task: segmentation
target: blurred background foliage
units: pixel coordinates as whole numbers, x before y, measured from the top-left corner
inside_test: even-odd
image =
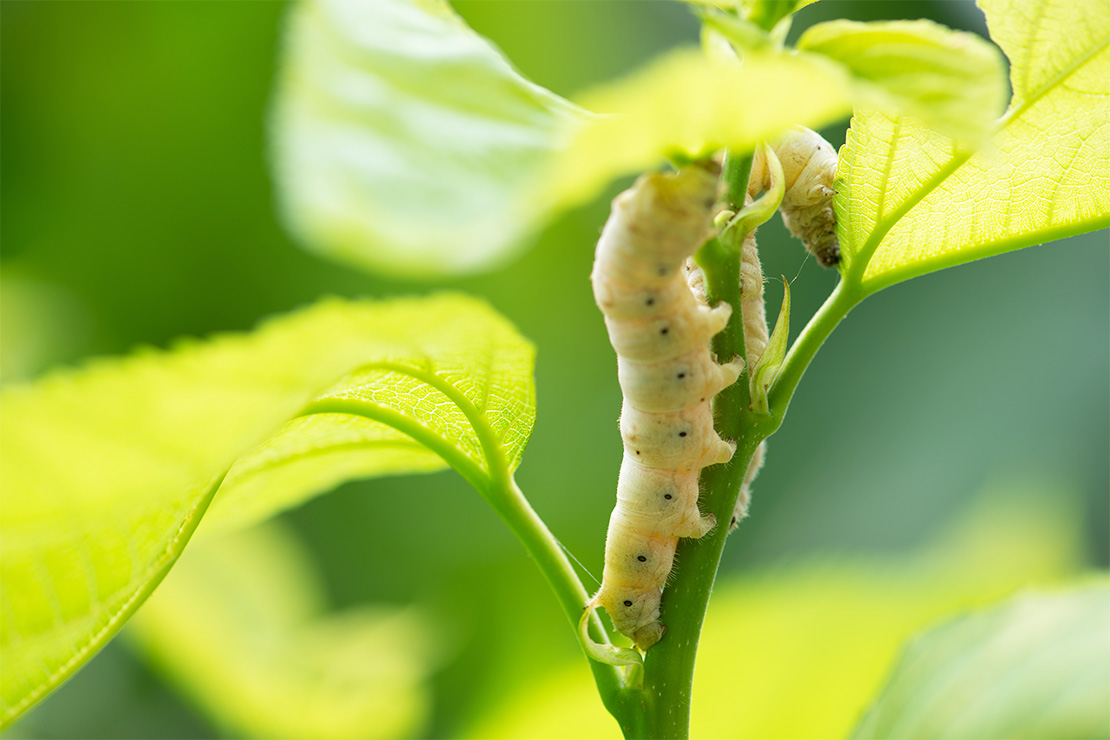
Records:
[[[702,647],[693,732],[703,736],[810,736],[848,731],[908,634],[959,608],[988,601],[1030,582],[1050,582],[1108,564],[1110,258],[1105,231],[947,271],[878,294],[853,312],[814,361],[757,482],[751,515],[731,541]],[[0,4],[1,371],[5,382],[32,378],[47,366],[218,331],[249,329],[263,316],[297,307],[323,294],[388,296],[448,286],[487,298],[537,344],[539,420],[517,479],[542,517],[591,573],[598,574],[620,456],[616,365],[587,280],[607,198],[567,214],[537,237],[530,252],[496,272],[435,285],[390,281],[320,260],[292,244],[275,209],[267,162],[268,111],[284,3],[74,2]],[[397,691],[397,714],[379,736],[616,736],[616,726],[602,711],[572,633],[519,545],[460,477],[449,473],[350,484],[279,517],[281,533],[245,533],[243,543],[203,543],[182,559],[181,583],[208,557],[245,569],[227,575],[267,585],[237,612],[227,598],[253,596],[194,575],[193,587],[213,594],[167,607],[187,586],[169,580],[130,640],[126,632],[8,734],[21,737],[197,737],[282,734],[262,721],[273,707],[306,694],[290,677],[328,666],[339,687],[315,698],[335,717],[345,688]],[[625,72],[668,47],[697,41],[697,24],[678,2],[458,1],[454,6],[532,79],[566,97]],[[776,220],[759,231],[766,274],[790,278],[798,325],[819,306],[836,281],[805,256]],[[794,34],[818,19],[928,18],[983,33],[982,17],[970,2],[825,2],[800,13]],[[323,625],[330,624],[366,653],[400,666],[393,683],[350,666]],[[198,675],[218,686],[245,686],[250,672],[273,680],[256,691],[197,691]],[[218,548],[253,547],[259,576]],[[355,711],[347,724],[318,735],[370,735]],[[188,651],[200,627],[225,651]],[[167,657],[166,645],[177,640],[191,659]],[[782,290],[771,280],[767,304],[777,307]],[[823,132],[836,145],[843,143],[843,126]],[[259,547],[282,547],[283,556],[259,556]]]

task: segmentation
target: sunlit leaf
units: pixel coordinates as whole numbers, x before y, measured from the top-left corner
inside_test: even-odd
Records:
[[[308,246],[333,257],[378,271],[426,277],[476,271],[506,259],[547,213],[530,207],[540,164],[547,161],[568,124],[582,114],[560,98],[522,78],[492,45],[465,25],[442,0],[302,0],[291,9],[275,110],[275,159],[280,194],[289,223]]]
[[[825,55],[845,65],[862,85],[860,102],[914,116],[945,134],[970,143],[979,143],[1003,109],[1007,90],[1004,64],[997,48],[971,33],[953,31],[928,20],[861,23],[843,19],[811,26],[798,40],[797,48]]]
[[[125,634],[134,638],[162,672],[223,728],[229,737],[390,738],[416,736],[430,710],[430,691],[424,683],[436,650],[432,627],[415,609],[377,608],[327,615],[318,580],[307,557],[291,534],[273,524],[192,545],[157,591],[138,612]]]
[[[502,318],[484,304],[460,295],[375,303],[333,300],[270,322],[252,334],[185,343],[169,352],[148,351],[126,359],[99,361],[82,370],[58,372],[33,385],[8,387],[3,393],[4,432],[0,441],[4,494],[0,499],[0,575],[4,584],[0,623],[2,720],[7,723],[57,685],[106,642],[163,577],[194,530],[229,467],[286,423],[277,436],[242,459],[217,496],[211,513],[216,523],[243,523],[271,514],[335,484],[338,474],[323,463],[333,461],[346,476],[430,470],[449,463],[486,493],[491,478],[507,475],[518,463],[534,420],[531,346]]]
[[[938,740],[952,738],[1102,739],[1110,736],[1110,583],[1102,579],[1088,586],[1054,594],[1027,594],[1002,606],[951,621],[920,636],[909,645],[882,694],[857,730],[856,738],[894,738]]]
[[[871,111],[857,113],[842,151],[836,207],[844,268],[848,274],[862,279],[865,290],[875,290],[927,272],[1110,225],[1110,125],[1106,113],[1110,99],[1110,14],[1103,13],[1097,2],[983,0],[991,35],[1010,59],[1013,97],[988,144],[971,156],[952,141],[910,119]]]
[[[742,66],[714,61],[698,50],[688,49],[669,53],[639,72],[584,95],[579,102],[590,110],[606,115],[582,127],[550,176],[551,200],[575,202],[587,199],[615,177],[658,167],[665,157],[687,158],[700,157],[726,146],[739,151],[751,151],[757,143],[796,123],[818,127],[850,112],[850,80],[839,66],[817,55],[748,54]]]

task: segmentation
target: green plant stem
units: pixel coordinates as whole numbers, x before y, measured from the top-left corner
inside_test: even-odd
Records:
[[[746,201],[748,183],[750,176],[753,160],[752,156],[735,156],[727,152],[722,167],[722,176],[726,184],[725,200],[728,207],[735,212],[739,212],[745,205]]]
[[[589,596],[557,540],[531,506],[511,475],[500,486],[505,487],[495,495],[487,497],[495,511],[510,528],[532,557],[554,592],[576,633],[583,608]],[[621,671],[615,667],[593,661],[588,661],[605,708],[620,722],[638,723],[638,692],[628,689],[624,684]],[[595,614],[591,620],[591,635],[599,642],[609,642],[609,638],[599,617]]]
[[[731,463],[707,467],[701,475],[701,506],[706,513],[712,513],[720,524],[702,539],[680,539],[671,581],[663,595],[660,620],[668,627],[665,637],[645,655],[644,690],[654,701],[647,707],[649,736],[659,738],[684,738],[688,736],[690,709],[696,655],[701,631],[740,485],[752,456],[767,432],[748,408],[750,401],[748,383],[743,378],[717,396],[714,403],[715,426],[721,436],[738,444]],[[708,295],[712,304],[723,300],[733,305],[735,318],[723,332],[714,338],[713,347],[718,359],[730,359],[744,350],[743,325],[740,313],[739,252],[711,242],[701,252],[699,260],[706,277]]]
[[[301,414],[340,413],[360,416],[385,424],[405,433],[438,454],[478,491],[495,512],[509,527],[531,556],[548,582],[576,634],[580,617],[589,596],[563,549],[516,484],[496,436],[481,413],[466,397],[434,375],[414,369],[390,366],[393,370],[417,377],[448,395],[466,416],[481,444],[488,472],[448,441],[441,438],[407,416],[364,399],[336,398],[322,399],[309,404]],[[607,709],[620,721],[628,721],[632,727],[642,721],[635,711],[637,705],[624,681],[622,672],[613,666],[589,661],[598,690]],[[602,621],[595,614],[590,620],[590,633],[597,642],[610,642]]]
[[[646,653],[643,685],[645,722],[636,728],[621,723],[627,738],[687,738],[697,648],[735,504],[746,470],[759,444],[779,427],[802,374],[834,327],[863,296],[858,288],[848,289],[842,282],[806,327],[786,359],[783,370],[770,395],[770,415],[759,415],[751,410],[750,388],[744,377],[718,395],[714,402],[714,425],[721,437],[738,444],[731,462],[704,469],[700,478],[702,510],[715,516],[720,525],[701,539],[684,539],[679,542],[672,577],[661,601],[661,620],[668,630],[663,639]],[[733,316],[725,330],[714,338],[712,347],[719,362],[745,353],[739,277],[742,234],[730,234],[728,245],[711,239],[695,257],[704,272],[710,306],[725,301],[733,307]],[[727,181],[726,202],[734,210],[744,205],[751,164],[751,157],[726,157],[724,171]]]
[[[701,473],[701,509],[716,516],[718,527],[700,539],[680,539],[671,580],[661,602],[661,621],[668,629],[663,639],[645,654],[643,691],[648,700],[644,705],[646,734],[633,734],[625,727],[626,737],[688,738],[694,670],[700,634],[740,484],[755,449],[763,438],[751,422],[749,388],[745,377],[718,395],[714,402],[714,425],[721,437],[738,442],[732,462],[707,468]],[[712,238],[695,256],[704,273],[709,304],[729,303],[734,311],[727,327],[713,339],[712,347],[719,362],[746,355],[740,301],[740,249]],[[744,206],[752,156],[726,156],[724,166],[726,181],[726,206],[737,211]]]
[[[767,31],[771,31],[779,21],[793,13],[796,5],[796,0],[759,0],[748,7],[748,20]]]

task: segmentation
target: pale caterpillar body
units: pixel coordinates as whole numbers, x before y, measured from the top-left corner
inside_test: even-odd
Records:
[[[701,166],[688,166],[671,175],[647,174],[614,200],[612,213],[598,242],[591,282],[617,356],[620,384],[624,397],[620,425],[625,450],[619,477],[616,504],[609,523],[602,585],[587,607],[604,606],[618,629],[645,650],[660,639],[665,628],[658,622],[661,591],[670,572],[678,537],[701,537],[716,525],[713,517],[702,514],[698,507],[698,481],[701,468],[730,460],[736,446],[722,440],[714,430],[710,402],[715,395],[736,381],[744,364],[741,359],[719,366],[710,353],[710,339],[726,326],[732,308],[726,304],[713,308],[699,302],[685,280],[683,264],[711,235],[711,219],[718,186],[717,174]]]
[[[802,241],[807,251],[813,254],[823,266],[829,267],[840,263],[840,252],[833,206],[834,188],[838,159],[835,149],[819,134],[807,128],[798,126],[787,130],[769,143],[782,166],[784,178],[785,193],[781,206],[783,221],[791,233]],[[757,149],[754,155],[748,193],[755,195],[764,188],[768,176],[764,154]]]

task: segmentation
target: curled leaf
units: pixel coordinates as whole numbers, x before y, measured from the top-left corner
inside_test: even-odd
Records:
[[[789,283],[783,277],[784,293],[782,306],[769,340],[750,376],[750,392],[753,410],[758,414],[769,414],[767,395],[780,373],[786,354],[789,335],[790,291]]]

